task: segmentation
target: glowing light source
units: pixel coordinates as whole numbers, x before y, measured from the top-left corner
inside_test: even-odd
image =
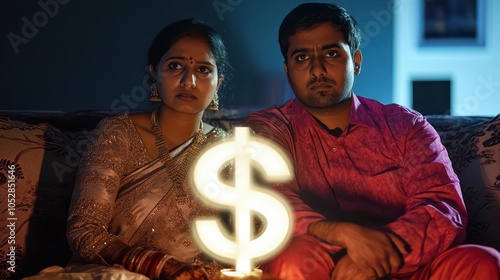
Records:
[[[226,262],[235,263],[235,275],[250,275],[254,267],[254,261],[267,259],[279,252],[289,239],[293,222],[292,213],[288,204],[282,197],[270,190],[256,185],[252,180],[251,171],[254,166],[260,169],[267,180],[275,182],[289,180],[291,175],[288,163],[285,157],[276,146],[267,141],[250,136],[249,128],[239,127],[235,129],[235,140],[221,143],[212,147],[202,154],[195,166],[194,173],[194,183],[196,192],[210,205],[223,209],[234,209],[235,225],[235,241],[230,240],[229,235],[215,219],[199,219],[195,221],[193,230],[195,239],[204,251],[216,259]],[[221,167],[234,159],[234,187],[221,182],[218,177]],[[265,224],[264,231],[257,238],[253,237],[251,211],[257,212]]]

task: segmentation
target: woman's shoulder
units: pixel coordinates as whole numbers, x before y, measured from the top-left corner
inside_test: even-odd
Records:
[[[123,113],[112,116],[107,117],[101,120],[98,124],[95,129],[94,134],[100,137],[103,137],[107,139],[113,139],[120,138],[123,140],[127,139],[132,140],[136,135],[136,126],[134,122],[134,116],[127,113]]]
[[[223,129],[222,129],[218,127],[214,127],[207,133],[207,137],[218,138],[223,139],[227,138],[231,136],[231,134]]]
[[[129,119],[138,129],[151,130],[151,122],[150,118],[151,116],[151,112],[142,112],[138,113],[128,114],[127,115]]]
[[[100,133],[113,129],[118,126],[122,126],[124,122],[124,118],[125,118],[124,114],[120,114],[116,115],[110,116],[104,118],[99,121],[95,129],[95,133]]]
[[[119,114],[102,119],[97,126],[94,132],[93,144],[96,145],[95,149],[101,149],[118,150],[122,157],[126,154],[130,156],[131,154],[135,155],[137,160],[143,160],[145,155],[144,151],[144,147],[141,143],[141,140],[138,134],[130,114],[124,113],[123,114]]]
[[[204,124],[204,132],[206,135],[209,142],[226,139],[227,138],[231,136],[227,131],[218,127],[214,127],[210,125]]]

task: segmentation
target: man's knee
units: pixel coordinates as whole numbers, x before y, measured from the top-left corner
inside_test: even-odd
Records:
[[[455,278],[458,279],[467,279],[467,277],[471,277],[474,279],[499,279],[500,275],[500,254],[496,249],[478,245],[469,244],[465,245],[461,245],[450,249],[437,259],[437,265],[455,272],[459,275],[466,277],[464,278]],[[456,271],[460,270],[460,274]]]
[[[449,252],[455,259],[459,260],[467,257],[470,261],[481,262],[489,262],[493,263],[500,264],[500,253],[493,248],[483,246],[479,245],[468,244],[466,245],[461,245],[450,249]]]
[[[333,268],[333,262],[327,252],[315,238],[307,235],[302,235],[293,238],[287,247],[279,254],[271,260],[265,263],[262,267],[263,270],[283,279],[311,279],[320,275],[324,275],[328,276]]]

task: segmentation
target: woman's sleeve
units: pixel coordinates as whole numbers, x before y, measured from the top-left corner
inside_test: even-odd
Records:
[[[69,212],[67,231],[67,238],[74,255],[78,256],[86,262],[107,264],[100,252],[105,247],[109,244],[123,244],[116,235],[108,233],[108,226],[113,216],[115,201],[122,177],[125,171],[131,148],[127,127],[124,119],[119,117],[113,117],[102,120],[95,130],[89,149],[82,158],[78,171]]]

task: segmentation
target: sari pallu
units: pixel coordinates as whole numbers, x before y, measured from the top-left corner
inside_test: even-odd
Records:
[[[208,208],[199,200],[195,196],[188,187],[183,188],[190,197],[186,203],[180,203],[176,198],[176,190],[168,176],[162,162],[155,160],[125,178],[125,189],[118,194],[114,216],[109,227],[109,232],[117,235],[126,243],[140,246],[146,248],[155,248],[175,257],[183,262],[200,264],[200,257],[201,252],[194,242],[191,233],[191,223],[197,217],[218,216],[218,212]]]
[[[208,208],[194,196],[189,187],[184,182],[184,190],[192,198],[183,204],[177,202],[173,185],[162,162],[158,159],[151,160],[133,124],[126,114],[105,120],[96,129],[100,134],[87,155],[82,160],[73,197],[68,224],[68,240],[75,256],[73,260],[79,263],[92,263],[108,265],[99,254],[102,249],[118,240],[130,246],[138,246],[163,252],[190,264],[203,265],[209,274],[223,267],[212,260],[205,260],[191,237],[190,224],[197,216],[215,216],[217,212]],[[172,161],[179,163],[187,155],[192,139],[171,152]],[[206,127],[207,138],[205,144],[224,138],[228,134],[219,129],[213,129]]]

